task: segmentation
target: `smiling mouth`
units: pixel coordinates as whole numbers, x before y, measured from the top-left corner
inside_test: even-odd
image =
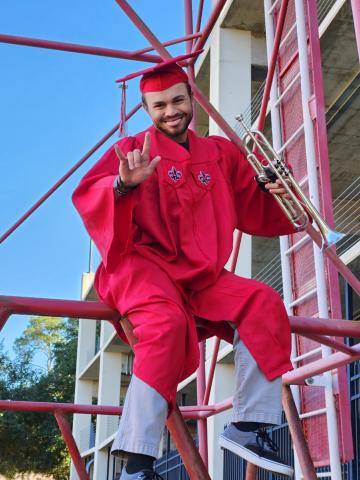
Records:
[[[177,117],[173,119],[164,120],[164,123],[169,126],[171,127],[175,127],[182,121],[183,117],[182,115],[181,117]]]

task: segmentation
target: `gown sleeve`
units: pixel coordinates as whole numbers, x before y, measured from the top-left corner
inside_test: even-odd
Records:
[[[269,237],[294,233],[295,229],[273,196],[268,192],[263,192],[256,182],[255,178],[256,172],[245,157],[235,145],[225,139],[221,139],[223,155],[223,161],[226,166],[226,174],[230,180],[234,196],[235,206],[237,218],[237,223],[236,228],[243,232],[253,235]]]
[[[136,189],[122,196],[116,196],[113,189],[114,182],[119,170],[119,162],[113,145],[82,179],[73,194],[72,199],[75,207],[78,211],[90,236],[99,250],[104,265],[109,274],[115,269],[120,256],[130,251],[132,246],[132,215],[136,200]],[[140,147],[134,137],[129,137],[119,141],[119,146],[125,154],[129,151]]]

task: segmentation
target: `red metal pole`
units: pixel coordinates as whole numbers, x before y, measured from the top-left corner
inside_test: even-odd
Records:
[[[185,18],[185,31],[187,35],[193,34],[193,21],[192,4],[192,0],[184,0]],[[193,99],[193,117],[190,124],[190,128],[196,132],[197,119],[196,121],[196,113],[195,102]],[[188,76],[195,82],[195,72],[193,63],[189,63],[188,68],[187,66]],[[191,53],[192,47],[193,42],[191,40],[186,42],[186,53]]]
[[[5,325],[8,319],[12,313],[11,310],[10,310],[6,308],[1,308],[0,306],[0,332]]]
[[[215,369],[217,361],[217,357],[219,349],[220,343],[220,338],[216,337],[213,350],[211,363],[207,381],[206,386],[206,388],[203,399],[202,401],[203,405],[208,405],[212,385],[214,376]],[[199,399],[198,402],[199,404]]]
[[[79,451],[72,434],[70,426],[64,414],[61,410],[54,411],[54,415],[69,451],[71,457],[80,480],[91,480],[86,470]]]
[[[254,465],[250,463],[247,463],[246,468],[246,475],[245,480],[256,480],[257,478],[257,472],[258,470],[257,466]]]
[[[198,10],[197,19],[196,25],[195,32],[200,32],[201,26],[202,16],[203,10],[204,0],[199,0]]]
[[[235,272],[238,258],[241,241],[242,237],[242,233],[241,231],[237,231],[235,245],[233,249],[233,253],[231,267],[231,272]]]
[[[29,315],[44,315],[56,317],[59,316],[63,317],[95,319],[114,320],[118,319],[119,315],[117,311],[113,310],[105,304],[100,302],[86,301],[53,299],[26,297],[5,296],[0,296],[0,307],[5,309],[12,314]]]
[[[128,3],[126,0],[115,0],[124,12],[140,31],[143,35],[160,55],[164,59],[172,57],[167,51],[163,45],[151,31],[143,21],[136,13]]]
[[[64,413],[92,414],[113,415],[118,416],[122,414],[123,407],[99,405],[94,405],[78,404],[54,402],[17,401],[15,400],[0,400],[0,410],[21,411],[30,412],[28,411],[53,413],[56,411],[60,411]]]
[[[345,344],[344,343],[332,338],[324,335],[308,334],[302,334],[304,333],[300,334],[304,337],[308,338],[315,341],[319,343],[330,347],[338,351],[349,354],[350,355],[356,355],[356,351],[353,350],[353,348]]]
[[[227,0],[218,0],[211,13],[207,21],[202,33],[202,37],[196,42],[193,48],[194,51],[202,49],[206,42],[215,24],[218,19],[221,12]]]
[[[342,366],[352,362],[360,358],[360,344],[358,344],[353,347],[354,355],[338,352],[300,367],[283,375],[283,383],[287,385],[296,384],[302,384],[308,378]]]
[[[196,382],[197,390],[197,403],[200,405],[203,401],[205,393],[205,341],[199,343],[200,356]],[[207,468],[208,466],[208,453],[207,430],[207,418],[197,420],[198,435],[199,443],[199,452],[204,463]]]
[[[299,316],[290,316],[291,332],[299,334],[317,334],[324,335],[360,337],[360,322],[356,321],[344,320],[338,319],[318,318]]]
[[[39,298],[29,297],[5,296],[0,294],[0,310],[4,315],[8,316],[12,314],[29,315],[39,315],[56,316],[76,318],[99,319],[108,320],[112,322],[114,326],[119,321],[120,313],[101,302]],[[299,316],[289,316],[292,333],[305,334],[360,337],[360,323],[356,321],[336,319],[318,318]]]
[[[80,45],[76,44],[31,38],[10,35],[0,34],[0,43],[4,43],[49,49],[77,53],[101,56],[124,59],[157,63],[161,61],[161,58],[157,55],[148,55],[140,52],[133,52],[97,47]]]
[[[279,49],[281,39],[288,5],[288,0],[283,0],[280,8],[279,15],[277,23],[273,49],[269,66],[262,100],[259,116],[258,123],[258,130],[263,130],[265,122],[266,114],[272,83],[273,82],[276,65]]]
[[[192,438],[181,415],[177,405],[167,420],[167,427],[169,430],[191,480],[211,480],[206,468],[198,451],[195,446]]]
[[[324,252],[331,261],[338,271],[349,284],[358,295],[360,295],[360,281],[351,271],[338,256],[335,251],[333,247],[324,249]],[[310,224],[306,227],[306,231],[319,248],[322,248],[323,242],[322,238],[319,232]]]
[[[57,409],[67,413],[88,414],[112,415],[117,416],[122,415],[123,407],[100,405],[96,405],[74,404],[70,403],[48,402],[18,401],[13,400],[0,400],[0,410],[19,411],[24,411],[43,412],[54,413]],[[214,410],[212,406],[208,407],[202,405],[196,406],[181,407],[180,410],[185,419],[196,419],[203,418],[202,413],[212,413]]]
[[[191,33],[191,34],[168,41],[163,43],[163,47],[169,46],[186,41],[193,40],[197,38],[201,37],[201,33]],[[149,52],[155,49],[151,46],[135,51],[134,50],[133,54],[141,54]],[[192,41],[191,44],[193,43]]]
[[[65,175],[59,179],[53,187],[47,192],[14,224],[0,237],[0,244],[6,240],[24,221],[46,201],[68,178],[83,164],[89,159],[91,155],[103,145],[119,128],[119,124],[118,124],[110,130],[101,140],[82,157]],[[142,107],[141,103],[138,103],[129,113],[126,117],[126,121]]]
[[[185,32],[187,36],[193,34],[193,19],[192,4],[192,0],[184,0],[185,20]],[[190,53],[192,50],[193,41],[190,39],[186,41],[186,53]]]
[[[309,108],[311,103],[311,109],[315,138],[317,158],[317,163],[319,171],[321,211],[327,223],[332,226],[334,225],[333,210],[333,198],[331,186],[331,178],[328,148],[326,120],[323,76],[322,69],[317,7],[315,2],[306,1],[308,29],[309,37],[309,62],[311,69],[313,94],[309,102]],[[330,310],[335,318],[341,317],[341,307],[340,292],[338,274],[335,267],[328,258],[326,258],[328,282]]]
[[[307,480],[317,480],[316,472],[312,461],[307,443],[304,435],[299,417],[293,398],[290,387],[286,386],[283,386],[282,397],[283,405],[290,431],[292,440],[294,444],[301,468],[303,478]]]
[[[352,11],[354,23],[354,27],[356,39],[359,61],[360,63],[360,0],[351,0]]]

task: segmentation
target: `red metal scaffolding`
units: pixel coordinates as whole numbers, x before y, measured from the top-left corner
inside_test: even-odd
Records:
[[[291,433],[303,474],[306,479],[317,478],[301,427],[301,423],[290,390],[289,385],[303,385],[308,378],[334,369],[360,359],[360,346],[349,347],[335,337],[360,337],[360,326],[357,322],[301,316],[290,316],[292,332],[330,347],[335,351],[330,356],[307,363],[283,376],[283,402]],[[171,57],[166,47],[184,41],[186,53],[201,49],[206,43],[227,0],[218,0],[202,30],[203,0],[199,0],[197,16],[194,23],[192,0],[184,0],[185,20],[185,36],[162,43],[147,26],[126,0],[116,0],[117,3],[149,43],[148,47],[132,52],[13,36],[0,34],[0,42],[17,44],[27,46],[155,63]],[[231,398],[219,403],[208,405],[220,342],[217,338],[207,380],[205,374],[204,344],[200,345],[200,365],[197,378],[197,405],[176,409],[168,419],[168,426],[191,479],[210,479],[207,469],[208,460],[207,443],[207,418],[230,408],[232,404]],[[4,296],[0,296],[0,331],[12,314],[57,316],[76,318],[105,320],[110,322],[118,333],[123,328],[132,346],[136,342],[130,323],[117,312],[98,302],[76,301]],[[14,401],[0,400],[0,410],[39,411],[52,413],[56,419],[80,479],[84,480],[89,478],[66,417],[66,413],[80,413],[108,415],[121,415],[121,407]],[[278,11],[274,45],[268,72],[258,125],[261,130],[264,126],[270,93],[279,58],[279,51],[288,9],[289,0],[282,0]],[[0,237],[1,244],[88,159],[118,130],[117,125],[90,150],[44,195]],[[196,85],[194,71],[194,59],[187,66],[194,97],[205,111],[240,150],[244,151],[241,139]],[[360,296],[360,282],[337,256],[333,247],[325,251],[331,265],[330,274],[334,279],[338,271]],[[196,419],[198,423],[199,451],[195,447],[183,419]],[[321,247],[322,241],[316,229],[311,224],[306,231],[317,245]],[[232,266],[234,272],[241,238],[239,234],[234,248]],[[247,479],[256,478],[256,470],[249,465]],[[127,115],[128,120],[142,107],[139,103]],[[357,13],[356,20],[357,39],[359,39],[359,17]],[[358,5],[358,0],[352,0],[353,5]],[[149,54],[154,49],[158,54]],[[304,0],[306,5],[312,1]]]

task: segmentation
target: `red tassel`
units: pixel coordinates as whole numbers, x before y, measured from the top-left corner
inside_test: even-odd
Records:
[[[122,137],[128,136],[127,135],[126,112],[126,90],[127,86],[125,82],[123,82],[120,88],[122,89],[121,96],[121,102],[120,119],[119,136]]]

